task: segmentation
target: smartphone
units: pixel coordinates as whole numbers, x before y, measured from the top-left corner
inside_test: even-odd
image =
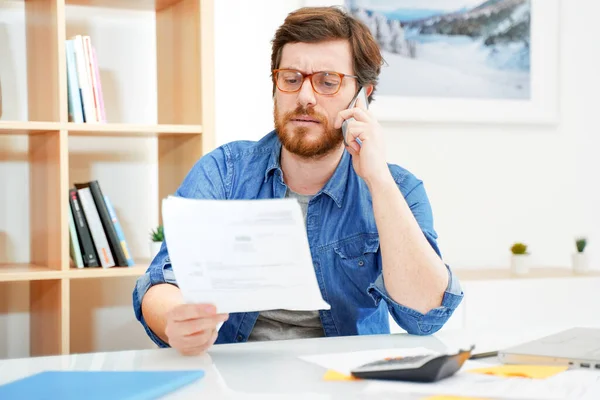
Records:
[[[362,98],[364,104],[368,109],[368,102],[365,88],[361,87],[357,94],[353,98],[348,107],[348,109],[353,108],[356,104],[358,97]],[[356,120],[352,117],[342,122],[342,131],[344,143],[347,147],[348,143],[346,139],[347,127],[348,122]],[[359,139],[356,139],[357,143],[361,144]]]

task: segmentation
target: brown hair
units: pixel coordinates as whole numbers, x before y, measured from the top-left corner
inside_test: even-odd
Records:
[[[349,41],[352,52],[354,74],[358,76],[359,85],[373,84],[374,89],[369,98],[371,102],[377,84],[380,71],[383,60],[379,46],[367,26],[361,21],[339,8],[334,6],[329,7],[309,7],[301,8],[289,14],[282,25],[278,29],[272,42],[271,70],[279,68],[283,48],[285,44],[297,42],[314,43],[328,40],[345,39]],[[273,95],[277,87],[273,83]]]

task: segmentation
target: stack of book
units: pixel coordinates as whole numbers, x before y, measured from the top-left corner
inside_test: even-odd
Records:
[[[97,180],[84,183],[75,183],[73,188],[69,189],[69,222],[71,258],[77,268],[92,267],[99,267],[108,268],[118,266],[126,267],[134,265],[134,261],[129,250],[126,239],[113,206],[108,196],[104,195]]]
[[[69,121],[77,123],[106,123],[106,118],[102,89],[100,76],[95,49],[89,36],[81,35],[76,35],[66,41],[65,46],[66,52],[68,108]]]

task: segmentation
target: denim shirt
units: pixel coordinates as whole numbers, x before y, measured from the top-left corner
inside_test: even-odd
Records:
[[[462,300],[463,294],[459,283],[448,266],[449,282],[440,305],[425,314],[395,302],[386,291],[383,280],[380,241],[373,211],[370,193],[366,184],[354,171],[349,153],[345,151],[333,175],[326,184],[309,202],[306,220],[306,228],[314,269],[323,299],[330,305],[332,309],[318,311],[326,336],[339,336],[389,333],[389,314],[408,334],[425,335],[434,333],[442,327]],[[238,141],[220,146],[197,161],[176,192],[176,196],[207,199],[256,199],[283,198],[287,192],[279,162],[281,143],[273,130],[259,141]],[[396,165],[388,164],[393,177],[429,243],[441,258],[433,223],[432,211],[422,182],[406,170]],[[136,317],[152,340],[160,347],[169,347],[147,325],[141,311],[142,297],[152,285],[164,283],[177,284],[170,262],[166,241],[145,272],[137,281],[133,293],[133,305]],[[216,344],[247,341],[258,316],[258,312],[232,313],[220,329]]]

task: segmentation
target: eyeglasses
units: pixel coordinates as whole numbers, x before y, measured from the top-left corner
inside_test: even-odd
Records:
[[[305,74],[300,71],[291,69],[275,69],[273,72],[273,78],[276,85],[280,91],[290,93],[299,91],[301,88],[305,79],[309,77],[313,90],[317,93],[323,95],[335,95],[339,90],[344,77],[348,77],[358,79],[358,76],[344,74],[330,71],[322,71],[311,74]]]

